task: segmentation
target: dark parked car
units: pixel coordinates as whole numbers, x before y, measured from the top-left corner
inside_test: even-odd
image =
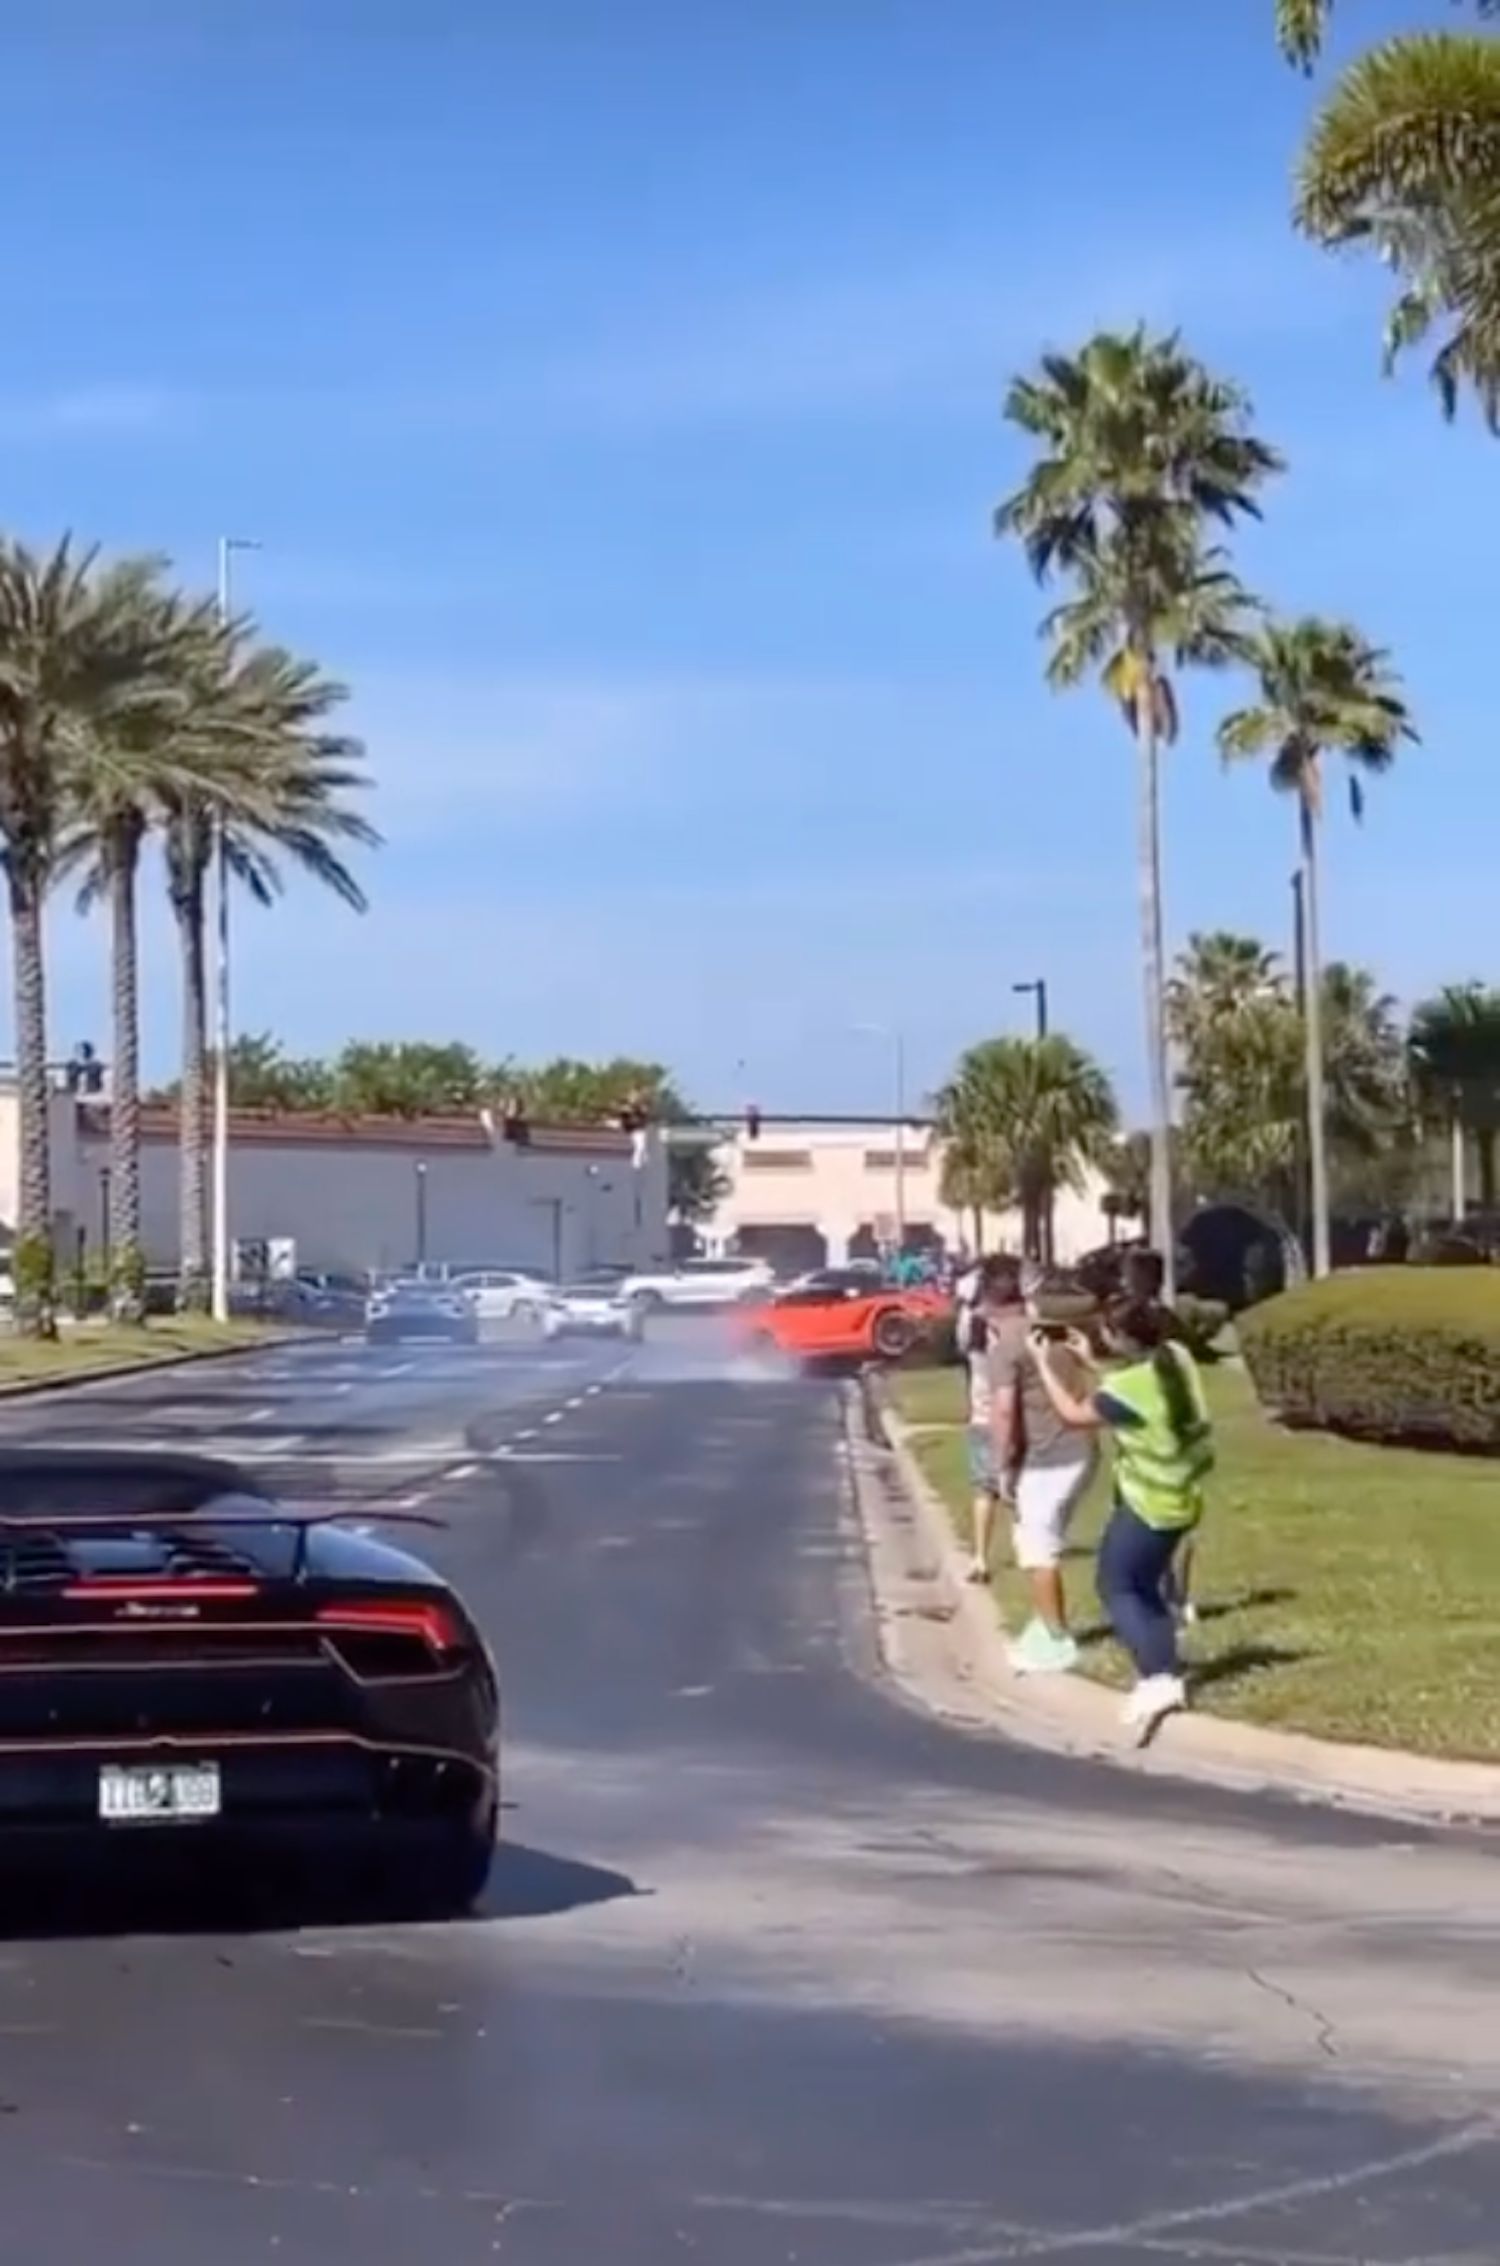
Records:
[[[353,1869],[388,1886],[401,1909],[445,1914],[470,1906],[489,1876],[498,1814],[499,1688],[490,1652],[461,1599],[436,1571],[391,1543],[279,1505],[231,1463],[154,1451],[0,1449],[0,1866],[55,1848],[96,1861],[153,1833],[233,1849],[238,1872],[287,1849],[312,1855],[323,1880]]]
[[[480,1330],[476,1306],[464,1293],[451,1290],[439,1283],[412,1280],[392,1283],[370,1295],[365,1311],[365,1333],[368,1344],[434,1341],[466,1345],[479,1344]]]

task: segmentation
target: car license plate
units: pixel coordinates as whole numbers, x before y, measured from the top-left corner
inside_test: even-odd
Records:
[[[108,1825],[190,1824],[219,1816],[221,1809],[221,1784],[218,1764],[207,1763],[198,1765],[130,1767],[104,1766],[99,1773],[99,1817]]]

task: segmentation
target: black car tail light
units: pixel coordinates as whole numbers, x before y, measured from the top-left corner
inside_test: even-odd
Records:
[[[61,1594],[66,1600],[136,1604],[183,1604],[246,1602],[261,1596],[260,1584],[250,1581],[223,1581],[188,1575],[158,1580],[135,1577],[95,1577],[64,1585]]]
[[[318,1608],[316,1620],[354,1675],[370,1679],[448,1672],[456,1665],[468,1642],[464,1627],[452,1608],[440,1600],[343,1600]]]

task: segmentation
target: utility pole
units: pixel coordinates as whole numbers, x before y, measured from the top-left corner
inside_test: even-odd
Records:
[[[229,1218],[229,1131],[231,1019],[230,972],[230,880],[227,833],[222,808],[214,813],[212,859],[215,881],[214,938],[212,977],[214,1042],[211,1155],[212,1314],[216,1321],[229,1320],[230,1251]],[[220,536],[218,547],[218,611],[221,627],[227,630],[232,618],[232,567],[235,554],[261,548],[251,538]]]
[[[1033,996],[1035,1005],[1035,1036],[1037,1040],[1046,1039],[1049,1030],[1047,978],[1039,977],[1032,980],[1014,983],[1011,988],[1015,994]]]
[[[884,1024],[860,1023],[854,1027],[860,1033],[885,1040],[892,1048],[893,1092],[893,1213],[894,1241],[898,1253],[904,1250],[907,1224],[907,1162],[905,1136],[907,1109],[907,1070],[904,1032]]]

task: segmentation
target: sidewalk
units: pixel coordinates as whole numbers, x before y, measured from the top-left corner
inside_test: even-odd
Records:
[[[964,1581],[965,1564],[947,1510],[912,1452],[911,1434],[876,1382],[868,1388],[887,1446],[870,1438],[857,1386],[846,1401],[846,1436],[851,1474],[869,1555],[882,1653],[891,1674],[914,1697],[943,1715],[997,1729],[1027,1745],[1111,1762],[1149,1776],[1176,1777],[1239,1791],[1262,1790],[1410,1822],[1500,1824],[1500,1768],[1329,1742],[1191,1713],[1169,1719],[1144,1751],[1120,1725],[1120,1694],[1080,1677],[1020,1678],[1011,1671],[992,1594]]]

